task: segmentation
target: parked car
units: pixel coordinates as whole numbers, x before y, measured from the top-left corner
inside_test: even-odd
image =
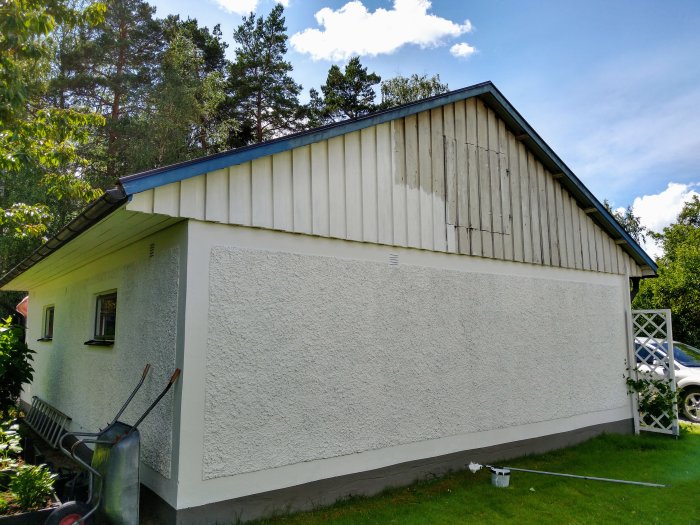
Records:
[[[676,387],[679,394],[679,411],[682,416],[695,423],[700,423],[700,349],[694,347],[678,341],[673,343],[674,353]],[[668,344],[651,340],[644,343],[637,339],[635,346],[637,357],[638,369],[645,371],[652,370],[662,375],[662,368],[654,365],[666,357]]]

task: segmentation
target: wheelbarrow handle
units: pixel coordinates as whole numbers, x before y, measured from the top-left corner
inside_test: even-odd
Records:
[[[114,418],[109,424],[108,427],[114,424],[122,414],[131,402],[136,394],[143,384],[151,368],[151,364],[146,364],[145,366],[140,380],[124,404],[121,408],[117,413]]]
[[[62,435],[61,442],[65,437],[66,436],[71,435],[76,437],[79,436],[97,436],[101,433],[77,432],[67,432]]]
[[[172,375],[169,381],[169,385],[168,388],[174,384],[178,379],[181,373],[181,371],[178,367]]]
[[[89,437],[90,436],[96,437],[100,434],[86,433],[77,433],[65,433],[59,441],[59,448],[65,455],[71,458],[93,475],[95,475],[101,478],[101,474],[95,470],[92,466],[75,455],[76,448],[81,444],[87,442],[95,442],[95,440],[77,439],[75,443],[71,447],[70,451],[64,447],[63,440],[70,435],[74,437],[81,436]]]
[[[143,414],[132,427],[123,437],[125,437],[135,430],[138,426],[148,415],[175,383],[178,379],[181,373],[181,369],[177,368],[171,377],[168,383],[164,389],[147,409]]]
[[[71,457],[74,459],[75,459],[75,451],[76,447],[82,443],[83,443],[83,440],[76,440],[76,441],[73,445],[70,450]]]

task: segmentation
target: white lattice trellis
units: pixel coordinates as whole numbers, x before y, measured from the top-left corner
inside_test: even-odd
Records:
[[[671,316],[671,310],[633,310],[632,315],[634,339],[633,343],[634,351],[635,365],[630,367],[631,373],[635,379],[649,378],[663,381],[673,393],[676,389]],[[639,430],[671,434],[677,436],[679,432],[677,404],[671,410],[651,411],[644,412],[640,409],[639,418]],[[653,396],[658,394],[658,389],[652,388],[646,396]]]

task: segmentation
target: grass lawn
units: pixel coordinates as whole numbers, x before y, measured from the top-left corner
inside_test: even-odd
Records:
[[[508,466],[575,474],[668,484],[669,488],[651,488],[512,472],[509,488],[497,488],[490,485],[490,473],[485,469],[474,475],[465,470],[436,480],[420,482],[402,489],[393,489],[372,498],[354,498],[324,509],[259,521],[257,525],[374,524],[533,524],[551,523],[562,524],[699,524],[700,517],[700,425],[686,425],[680,439],[654,434],[635,436],[604,435],[572,448],[506,462]]]

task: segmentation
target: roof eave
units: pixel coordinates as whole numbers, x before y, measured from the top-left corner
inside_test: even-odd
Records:
[[[8,291],[7,285],[17,277],[36,264],[106,217],[124,204],[129,199],[121,185],[108,190],[101,196],[86,207],[82,212],[50,239],[42,245],[30,255],[0,278],[0,289]]]

